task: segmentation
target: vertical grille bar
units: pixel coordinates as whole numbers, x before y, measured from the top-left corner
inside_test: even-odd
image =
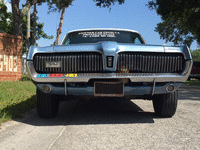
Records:
[[[41,73],[59,73],[76,72],[103,72],[103,62],[102,55],[98,53],[77,53],[79,54],[73,53],[74,54],[68,53],[64,53],[60,54],[36,54],[34,57],[34,66],[36,70],[36,72]],[[178,54],[172,53],[173,54],[163,53],[149,53],[129,52],[118,53],[117,64],[117,70],[120,70],[125,68],[129,70],[129,72],[150,72],[148,73],[155,72],[168,72],[181,72],[184,68],[185,62],[184,58],[182,54]],[[46,68],[45,63],[47,61],[57,61],[61,62],[61,67],[59,68],[54,68],[52,67]]]
[[[100,68],[99,70],[103,70],[103,65],[102,56],[99,55],[99,62],[100,66],[99,64]]]
[[[98,53],[63,53],[59,54],[36,54],[33,61],[36,72],[41,73],[57,73],[84,72],[102,72],[103,70],[103,68],[102,55]],[[57,61],[61,63],[61,67],[46,67],[45,65],[46,61],[50,62],[53,61]]]
[[[183,71],[184,67],[184,61],[185,61],[182,54],[176,53],[170,53],[172,54],[166,53],[149,53],[127,52],[123,52],[118,54],[117,65],[117,70],[123,70],[123,68],[125,68],[129,70],[129,72],[139,72],[143,73],[147,72],[152,73],[163,73],[161,72],[172,73],[179,72]]]

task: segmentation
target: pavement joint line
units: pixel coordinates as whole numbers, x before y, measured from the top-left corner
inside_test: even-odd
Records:
[[[60,136],[62,136],[63,133],[66,128],[65,129],[65,125],[60,133],[50,145],[48,149],[48,150],[52,149],[51,148]]]

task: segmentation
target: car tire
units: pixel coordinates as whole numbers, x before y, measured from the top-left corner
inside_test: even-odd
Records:
[[[48,94],[42,92],[37,89],[37,107],[38,115],[42,118],[55,118],[57,116],[59,107],[59,97],[58,95],[54,95]]]
[[[177,91],[172,93],[167,94],[163,94],[155,95],[153,101],[153,105],[156,116],[157,115],[161,117],[171,117],[175,114],[177,106],[178,100],[178,93]]]

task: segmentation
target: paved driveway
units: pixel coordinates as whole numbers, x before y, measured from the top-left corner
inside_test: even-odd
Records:
[[[62,103],[58,117],[54,119],[40,119],[34,109],[29,115],[22,119],[8,122],[3,125],[0,134],[0,150],[8,149],[19,150],[23,149],[28,150],[42,149],[41,150],[49,149],[56,150],[72,150],[74,149],[79,150],[98,149],[106,150],[119,149],[131,150],[140,149],[138,150],[156,149],[175,150],[179,149],[186,150],[200,149],[200,86],[193,86],[183,85],[179,91],[179,99],[177,113],[171,118],[160,118],[154,115],[152,103],[151,101],[136,100],[129,101],[113,100],[106,99],[106,100],[99,99],[87,101],[81,101],[77,100],[65,102]]]

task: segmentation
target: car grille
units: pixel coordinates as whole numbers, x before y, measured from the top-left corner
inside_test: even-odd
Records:
[[[103,66],[102,55],[98,53],[94,53],[91,52],[87,53],[54,53],[49,54],[45,53],[35,54],[33,61],[35,69],[37,73],[71,73],[75,72],[80,73],[95,72],[93,73],[103,72]],[[44,65],[46,64],[45,62],[47,61],[56,61],[61,63],[61,65],[58,69],[58,67],[48,68]]]
[[[179,73],[183,71],[185,64],[185,60],[182,54],[178,53],[144,53],[137,53],[123,52],[118,54],[117,69],[119,71],[127,71],[131,73]]]

